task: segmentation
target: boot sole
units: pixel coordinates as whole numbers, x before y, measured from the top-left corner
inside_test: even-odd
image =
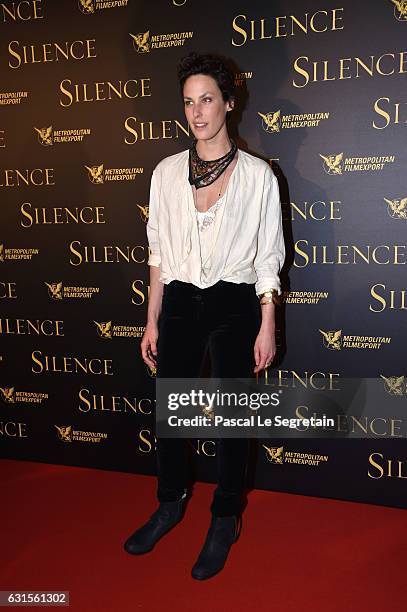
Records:
[[[129,550],[124,544],[124,551],[131,555],[142,555],[152,551],[153,550],[155,545],[147,549],[139,550],[140,551]]]
[[[194,575],[194,573],[192,571],[191,574],[192,578],[196,580],[200,580],[201,581],[206,580],[215,576],[221,572],[224,568],[225,566],[222,567],[215,572],[208,575],[203,576],[201,575]]]

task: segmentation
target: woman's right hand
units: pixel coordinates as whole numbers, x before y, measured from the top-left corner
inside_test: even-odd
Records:
[[[152,368],[156,368],[157,364],[156,360],[157,352],[158,330],[158,325],[155,323],[147,323],[140,345],[143,360],[148,366]]]

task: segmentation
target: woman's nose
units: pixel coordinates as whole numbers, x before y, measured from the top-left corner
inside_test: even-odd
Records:
[[[193,110],[194,117],[199,117],[201,114],[201,107],[199,103],[197,104],[195,104]]]

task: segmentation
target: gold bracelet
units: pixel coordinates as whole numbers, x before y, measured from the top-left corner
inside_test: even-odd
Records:
[[[277,289],[273,288],[259,295],[260,304],[265,304],[273,302],[276,306],[280,304],[280,297],[278,294]],[[267,301],[263,301],[265,297],[266,299],[267,297]]]

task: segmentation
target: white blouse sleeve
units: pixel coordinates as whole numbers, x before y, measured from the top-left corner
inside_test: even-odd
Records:
[[[157,170],[155,169],[152,175],[150,187],[149,208],[149,216],[147,226],[147,234],[150,252],[147,265],[159,267],[161,260],[159,244],[158,227],[159,203],[160,199],[161,183],[160,179],[159,179]]]
[[[282,225],[282,217],[279,190],[277,179],[272,170],[268,167],[265,174],[262,197],[261,215],[257,243],[257,252],[254,261],[254,266],[257,276],[257,281],[255,287],[257,295],[274,288],[281,294],[281,286],[279,277],[279,273],[284,263],[285,257],[285,249]]]

